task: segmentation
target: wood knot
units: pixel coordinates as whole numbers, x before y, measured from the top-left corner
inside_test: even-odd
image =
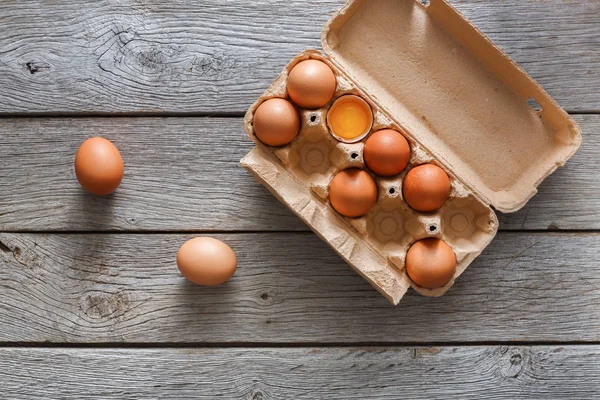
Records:
[[[264,400],[265,398],[264,394],[261,392],[255,392],[252,396],[252,400]]]
[[[205,76],[228,77],[236,68],[236,61],[227,53],[223,51],[217,51],[210,54],[205,54],[194,58],[186,71],[194,73]]]
[[[512,379],[517,379],[521,374],[524,368],[523,355],[519,353],[515,353],[510,356],[509,361],[510,365],[509,365],[507,370],[505,376]]]
[[[170,60],[174,57],[175,53],[174,49],[167,46],[163,46],[155,44],[147,47],[143,46],[136,46],[132,51],[133,58],[137,64],[137,68],[139,72],[154,74],[166,72],[170,71],[172,67],[170,64]]]
[[[17,246],[9,247],[3,243],[0,242],[0,250],[6,254],[12,254],[14,260],[24,267],[30,269],[37,268],[41,268],[42,264],[42,261],[38,255],[33,250],[27,249],[23,250]]]
[[[130,308],[130,302],[126,295],[120,292],[111,294],[105,293],[90,294],[85,297],[84,303],[81,308],[85,315],[92,319],[117,318],[123,316]]]
[[[273,297],[271,293],[267,292],[262,292],[259,296],[261,303],[265,305],[271,305],[273,302]]]
[[[25,69],[32,75],[40,73],[48,72],[50,70],[50,66],[48,64],[32,61],[25,63]]]
[[[522,355],[520,354],[515,354],[511,356],[510,361],[512,365],[520,365],[522,361]]]

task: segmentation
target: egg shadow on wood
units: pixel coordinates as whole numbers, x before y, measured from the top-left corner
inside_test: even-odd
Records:
[[[69,226],[73,226],[77,230],[83,231],[85,230],[100,231],[114,229],[117,225],[114,219],[115,204],[117,200],[118,195],[114,193],[107,196],[95,196],[80,189],[74,206],[70,211]]]
[[[115,227],[114,220],[114,194],[103,197],[94,196],[80,188],[80,192],[75,203],[76,206],[71,209],[69,225],[73,227],[75,231],[104,231]],[[104,236],[99,239],[97,235],[92,234],[90,235],[78,235],[74,239],[76,242],[73,247],[73,259],[78,261],[73,267],[80,286],[85,283],[98,281],[105,267],[104,259],[102,255],[103,246],[109,246],[109,236]],[[82,260],[86,260],[87,265],[81,265]]]
[[[233,278],[227,282],[218,286],[208,287],[194,284],[181,276],[179,280],[174,285],[172,292],[176,298],[177,308],[182,310],[173,315],[176,323],[189,324],[189,319],[184,316],[191,314],[197,314],[203,331],[200,335],[204,337],[209,333],[214,333],[215,335],[224,334],[227,329],[228,324],[238,322],[238,314],[234,310],[241,305],[240,296],[243,291],[240,287],[243,283],[241,278]],[[222,324],[202,324],[202,316],[209,315],[219,314]],[[177,321],[180,317],[182,321]]]

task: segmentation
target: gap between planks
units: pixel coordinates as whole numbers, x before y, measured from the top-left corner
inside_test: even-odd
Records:
[[[247,349],[302,349],[321,348],[325,349],[334,348],[415,348],[442,347],[490,347],[503,346],[526,347],[561,346],[589,346],[600,345],[600,341],[512,341],[493,341],[453,342],[449,341],[419,342],[308,342],[289,343],[283,342],[233,342],[229,343],[207,342],[186,342],[180,343],[170,342],[148,343],[100,343],[83,343],[61,342],[56,343],[50,342],[0,342],[0,349],[23,348],[42,349],[46,348],[53,349],[150,349]]]
[[[87,118],[243,118],[247,111],[240,111],[238,112],[216,112],[212,113],[200,112],[196,113],[192,112],[155,112],[133,113],[123,112],[125,113],[103,113],[101,112],[89,113],[0,113],[0,119],[37,118],[57,119],[62,118],[82,119]],[[565,110],[568,114],[573,116],[580,115],[600,115],[600,109],[596,110]]]
[[[0,119],[35,118],[57,119],[64,118],[76,119],[93,118],[243,118],[245,115],[245,111],[237,112],[146,112],[138,113],[134,112],[114,113],[107,112],[107,113],[100,112],[88,113],[66,113],[62,112],[50,113],[0,113]],[[600,109],[597,113],[600,113]]]
[[[149,235],[173,235],[208,234],[214,235],[245,234],[283,234],[306,235],[314,235],[315,233],[309,230],[302,231],[292,230],[221,230],[199,229],[197,230],[83,230],[79,231],[75,230],[43,230],[39,231],[33,230],[6,230],[0,231],[0,233],[9,234],[48,235]],[[503,230],[501,227],[498,232],[510,234],[534,234],[544,235],[561,234],[577,236],[578,235],[589,235],[600,234],[600,229],[515,229]]]

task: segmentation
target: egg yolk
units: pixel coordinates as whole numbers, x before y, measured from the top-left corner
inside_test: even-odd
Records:
[[[344,96],[337,100],[332,107],[329,113],[328,120],[333,134],[345,140],[352,141],[366,134],[371,128],[373,115],[368,105],[361,99],[354,96]]]

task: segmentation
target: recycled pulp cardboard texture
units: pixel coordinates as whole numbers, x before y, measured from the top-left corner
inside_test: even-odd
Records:
[[[355,0],[347,3],[326,25],[322,39],[324,49],[336,66],[347,73],[370,95],[377,106],[383,108],[425,148],[429,150],[484,200],[502,212],[513,212],[523,207],[537,191],[537,186],[558,167],[563,165],[580,148],[581,132],[578,126],[538,84],[444,0],[432,0],[427,8],[416,0]],[[527,99],[535,99],[542,108],[539,113],[527,104]]]
[[[257,144],[257,148],[242,160],[242,164],[264,185],[306,223],[360,274],[394,304],[398,303],[410,286],[425,296],[441,296],[452,286],[455,280],[492,240],[498,228],[498,222],[492,209],[461,183],[450,171],[440,164],[382,110],[377,107],[361,89],[325,57],[316,51],[306,51],[295,58],[261,98],[251,107],[245,118],[245,128],[248,134]],[[365,169],[363,150],[366,139],[354,144],[341,143],[332,137],[326,126],[326,115],[331,103],[318,110],[300,110],[302,123],[298,138],[288,146],[273,148],[264,145],[254,136],[252,123],[254,112],[261,103],[270,98],[287,96],[286,82],[289,71],[298,63],[309,58],[320,60],[330,65],[336,75],[338,85],[334,99],[347,94],[359,95],[368,102],[374,113],[374,125],[371,132],[390,127],[405,133],[411,147],[411,159],[406,170],[398,176],[390,178],[374,177],[378,185],[379,197],[376,205],[364,218],[345,218],[334,211],[329,202],[329,183],[339,171],[353,167]],[[432,290],[419,287],[410,280],[404,268],[406,253],[414,242],[427,237],[441,238],[451,245],[457,257],[457,271],[452,281],[442,288]],[[413,210],[403,201],[402,183],[408,169],[424,163],[435,163],[445,169],[451,179],[452,189],[450,199],[442,209],[434,213],[420,213]]]
[[[288,173],[269,153],[257,146],[242,161],[245,167],[253,173],[257,180],[267,187],[275,196],[293,211],[306,223],[347,262],[364,278],[393,304],[398,304],[411,284],[403,276],[401,272],[389,266],[389,262],[379,253],[364,242],[358,233],[354,231],[341,220],[331,209],[328,205],[315,199],[309,189]]]
[[[471,27],[472,34],[485,42],[474,45],[462,44],[459,33],[442,29],[443,24],[470,25],[442,1],[432,1],[428,9],[413,0],[352,0],[334,16],[323,31],[323,44],[328,56],[309,50],[296,57],[246,115],[245,130],[258,146],[241,163],[278,198],[303,220],[360,274],[393,303],[397,304],[410,286],[425,296],[441,296],[452,286],[455,280],[492,240],[498,230],[498,221],[489,203],[506,210],[519,208],[534,192],[528,185],[538,172],[540,181],[574,152],[580,141],[578,127],[537,85],[478,32]],[[329,183],[338,171],[352,167],[365,168],[362,153],[364,142],[349,144],[337,142],[328,132],[325,121],[330,104],[318,110],[299,110],[302,118],[301,132],[293,143],[280,149],[269,148],[256,139],[252,125],[254,111],[266,98],[287,97],[286,81],[288,73],[297,63],[308,58],[319,59],[329,64],[337,75],[338,86],[334,99],[345,94],[356,94],[368,101],[376,116],[373,132],[387,127],[402,131],[410,142],[412,154],[410,165],[400,176],[389,179],[375,178],[379,188],[379,201],[365,218],[353,219],[342,217],[333,210],[328,201]],[[449,243],[457,256],[458,266],[454,279],[443,288],[432,290],[420,288],[409,279],[404,268],[406,252],[414,242],[427,237],[438,237]],[[429,161],[445,169],[451,178],[452,194],[447,204],[436,213],[424,214],[413,211],[402,199],[402,180],[410,168]],[[509,85],[522,79],[532,84],[543,111],[537,115]],[[512,71],[507,81],[488,67],[474,52],[478,45],[489,53],[486,60],[501,63],[493,57],[498,53]],[[428,59],[429,53],[438,54],[437,64]],[[523,147],[533,152],[527,157]]]

